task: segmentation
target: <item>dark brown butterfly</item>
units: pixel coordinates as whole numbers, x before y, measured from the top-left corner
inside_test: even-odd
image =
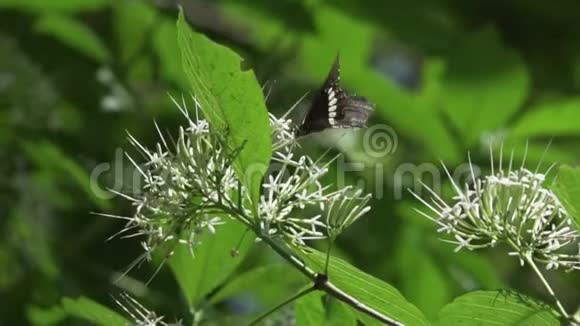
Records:
[[[374,111],[374,105],[365,99],[364,97],[348,95],[339,85],[340,79],[340,69],[339,56],[337,55],[336,59],[324,83],[315,96],[306,117],[297,131],[297,136],[302,136],[311,133],[321,131],[328,128],[358,128],[365,127],[370,114]]]

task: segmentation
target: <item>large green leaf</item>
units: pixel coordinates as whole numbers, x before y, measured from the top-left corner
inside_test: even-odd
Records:
[[[111,55],[107,47],[101,41],[97,35],[92,30],[82,23],[68,16],[56,14],[50,14],[40,17],[36,23],[35,28],[37,31],[51,36],[57,39],[66,45],[101,63],[107,62],[111,59]]]
[[[243,148],[237,157],[234,166],[237,174],[243,181],[248,190],[255,206],[259,196],[261,180],[271,158],[271,136],[267,112],[262,91],[252,71],[242,71],[240,65],[242,64],[241,59],[235,52],[210,40],[203,35],[192,31],[181,11],[177,24],[179,46],[181,50],[184,71],[190,84],[190,89],[200,103],[203,112],[213,128],[227,133],[229,145],[234,149]]]
[[[114,311],[86,297],[81,297],[77,299],[63,298],[62,303],[65,312],[70,315],[90,321],[95,324],[105,326],[117,326],[115,325],[123,326],[132,324],[126,319]]]
[[[208,232],[203,233],[197,237],[201,244],[194,248],[194,256],[192,256],[186,246],[178,246],[169,261],[172,270],[189,304],[194,305],[202,298],[224,281],[242,261],[254,241],[253,235],[249,232],[245,235],[239,247],[239,256],[232,255],[232,251],[236,248],[242,238],[246,227],[242,224],[234,220],[229,220],[223,225],[216,226],[216,233],[212,234]]]
[[[495,291],[476,291],[464,295],[456,299],[442,309],[439,315],[438,325],[444,326],[453,325],[499,325],[503,326],[520,325],[561,325],[555,316],[552,309],[545,305],[534,301],[519,294],[507,293],[503,293]]]
[[[580,98],[567,98],[556,101],[540,104],[530,109],[513,127],[511,134],[513,136],[525,137],[536,136],[546,136],[550,137],[557,136],[576,136],[580,135]]]
[[[444,80],[442,104],[446,113],[464,138],[465,146],[477,143],[484,132],[491,131],[504,126],[508,119],[513,116],[522,105],[528,94],[529,78],[526,67],[518,54],[501,43],[497,34],[493,29],[488,28],[468,36],[461,42],[451,48],[451,52],[447,59],[447,69]]]
[[[429,325],[429,323],[421,311],[402,296],[399,291],[387,283],[361,271],[348,263],[335,257],[331,257],[328,274],[329,280],[341,290],[347,293],[362,303],[375,310],[406,325]],[[309,253],[299,252],[300,256],[305,260],[307,264],[317,271],[323,271],[325,266],[326,254],[316,251],[310,249]]]
[[[313,292],[297,300],[295,305],[296,325],[316,326],[321,325],[357,325],[356,313],[346,305],[341,302],[331,298],[320,292]]]
[[[578,168],[567,166],[561,166],[559,170],[558,176],[553,188],[554,191],[559,199],[575,222],[577,228],[580,230],[580,168]]]

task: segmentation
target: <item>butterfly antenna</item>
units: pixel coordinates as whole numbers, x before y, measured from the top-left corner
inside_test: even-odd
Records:
[[[149,253],[148,252],[144,252],[131,262],[125,269],[123,273],[121,273],[120,277],[119,275],[113,283],[117,284],[132,270],[146,259]]]
[[[540,169],[544,159],[551,146],[553,141],[553,136],[548,143],[540,159],[536,168],[535,173],[537,174],[539,170]]]
[[[525,165],[527,158],[529,146],[529,139],[526,139],[526,143],[523,158],[520,169],[521,168],[522,170],[525,166]]]
[[[267,87],[267,90],[265,96],[265,101],[268,101],[269,97],[271,94],[273,87],[276,82],[275,80],[271,81],[266,81],[263,86],[262,89],[263,92]]]
[[[285,113],[284,114],[281,118],[282,119],[286,119],[288,116],[298,105],[309,93],[309,91],[308,91]]]
[[[154,272],[144,285],[148,287],[153,280],[158,274],[161,270],[162,268],[168,260],[170,256],[171,256],[173,252],[169,252],[164,258],[157,268],[156,268]]]

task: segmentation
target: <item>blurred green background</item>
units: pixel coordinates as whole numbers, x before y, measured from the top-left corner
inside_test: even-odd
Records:
[[[414,187],[415,180],[406,177],[401,187],[395,178],[402,164],[437,164],[441,161],[453,168],[465,162],[469,150],[475,163],[488,172],[490,144],[497,152],[501,143],[521,161],[527,141],[529,145],[527,165],[534,170],[551,140],[552,144],[544,159],[544,168],[554,162],[578,165],[580,158],[580,4],[577,0],[406,1],[240,0],[204,1],[181,1],[191,26],[239,53],[269,92],[268,109],[281,115],[307,92],[318,88],[339,50],[341,55],[343,87],[368,98],[378,106],[370,124],[389,124],[397,134],[397,151],[378,157],[365,153],[363,133],[353,132],[344,137],[333,133],[314,136],[303,142],[306,151],[318,156],[330,146],[345,153],[344,163],[364,163],[358,171],[340,172],[348,183],[358,183],[377,195],[371,212],[340,237],[336,252],[359,268],[394,285],[430,318],[435,318],[439,309],[458,295],[477,289],[509,288],[551,302],[531,272],[501,250],[453,253],[453,246],[439,242],[435,226],[412,210],[417,204],[402,187]],[[179,98],[187,89],[176,40],[177,2],[170,0],[0,0],[0,258],[0,325],[75,323],[52,309],[63,297],[83,295],[115,308],[110,295],[124,289],[163,315],[191,320],[179,288],[168,268],[163,269],[148,288],[144,284],[156,267],[146,264],[130,273],[120,284],[113,284],[125,267],[142,252],[137,239],[105,241],[122,228],[122,222],[97,216],[90,212],[131,215],[129,202],[104,192],[108,188],[124,192],[123,185],[132,185],[133,173],[121,150],[131,150],[126,139],[126,131],[151,147],[158,140],[153,121],[172,134],[183,119],[168,98],[169,93]],[[270,282],[253,282],[253,290],[213,306],[216,319],[233,312],[258,312],[291,293],[293,272],[282,267]],[[569,311],[575,311],[580,303],[580,276],[559,271],[546,274]],[[236,273],[279,260],[258,243]],[[298,120],[307,108],[306,100],[293,115]]]

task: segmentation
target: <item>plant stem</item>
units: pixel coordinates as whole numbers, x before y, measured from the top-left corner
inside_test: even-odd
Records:
[[[291,264],[298,270],[314,282],[316,289],[323,291],[334,298],[371,317],[387,325],[396,326],[401,326],[403,324],[387,316],[386,316],[361,302],[349,294],[341,290],[325,277],[319,277],[326,275],[317,273],[304,264],[300,259],[290,252],[286,250],[278,243],[269,237],[260,235],[260,233],[256,233],[259,237],[283,258]]]
[[[508,238],[507,241],[512,247],[524,257],[526,261],[532,268],[547,290],[554,300],[560,312],[564,318],[570,318],[567,312],[557,297],[554,291],[541,272],[537,266],[532,258],[531,254],[526,253],[522,253],[521,248],[516,245],[512,240]]]
[[[330,255],[332,247],[334,240],[333,238],[329,236],[328,239],[328,246],[327,250],[325,263],[324,274],[328,275],[328,270],[330,262]]]
[[[387,325],[396,326],[402,326],[403,324],[389,317],[366,305],[347,293],[340,289],[329,280],[325,274],[319,274],[310,268],[298,257],[288,250],[284,246],[267,235],[262,234],[261,230],[251,222],[251,218],[247,216],[243,210],[228,209],[225,205],[224,210],[228,212],[251,229],[255,234],[259,238],[277,253],[282,258],[292,265],[314,283],[314,288],[324,292],[338,300],[367,315]]]
[[[359,301],[355,298],[341,290],[329,281],[325,281],[322,285],[319,286],[320,289],[336,299],[339,300],[357,310],[387,325],[396,326],[403,326],[404,324],[384,315],[383,314],[368,306]]]
[[[532,268],[547,290],[552,297],[555,301],[558,308],[560,312],[564,318],[569,318],[569,316],[567,312],[557,297],[555,293],[535,263],[531,257],[532,256],[525,254],[525,258],[528,263]]]
[[[260,322],[273,313],[279,309],[292,302],[316,290],[317,289],[313,286],[301,291],[277,305],[260,316],[249,324],[249,326],[257,325]]]

